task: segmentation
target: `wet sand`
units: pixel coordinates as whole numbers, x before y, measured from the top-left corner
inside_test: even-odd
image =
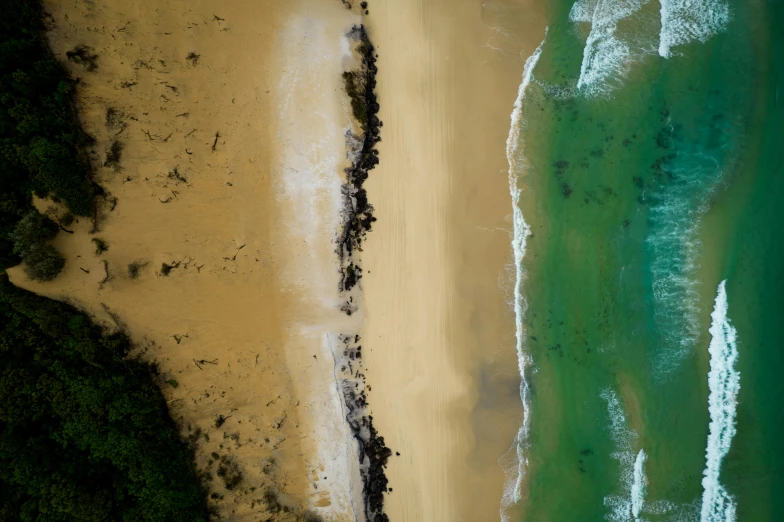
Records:
[[[522,419],[514,335],[514,319],[509,303],[511,287],[507,266],[511,259],[511,211],[505,151],[511,112],[525,60],[545,33],[542,11],[529,3],[484,4],[473,2],[376,1],[371,3],[368,26],[379,53],[379,97],[383,127],[379,166],[366,185],[378,220],[363,252],[366,325],[364,329],[371,409],[378,428],[392,450],[402,453],[390,461],[388,472],[391,490],[385,509],[392,521],[498,521],[505,479],[499,460],[509,449]]]
[[[337,2],[154,2],[149,0],[108,4],[72,0],[45,3],[51,18],[50,41],[58,57],[78,44],[88,45],[98,57],[94,73],[66,64],[79,80],[78,100],[83,126],[97,140],[91,155],[98,182],[108,191],[96,232],[89,220],[81,219],[54,241],[67,258],[65,271],[51,284],[29,282],[18,267],[9,271],[14,284],[76,305],[110,328],[124,327],[139,346],[140,355],[159,364],[164,393],[184,435],[196,442],[197,466],[212,475],[210,502],[225,520],[258,520],[269,515],[265,493],[272,490],[292,512],[276,519],[289,520],[309,509],[329,520],[353,520],[361,502],[356,465],[356,446],[345,425],[329,340],[355,325],[339,312],[338,285],[339,272],[333,241],[339,227],[341,176],[345,161],[344,132],[351,124],[340,73],[354,60],[344,34],[360,18]],[[216,455],[225,466],[234,461],[244,477],[240,485],[229,491],[218,477]],[[123,146],[118,167],[103,165],[106,153],[115,139]],[[103,239],[110,249],[97,257],[93,237]],[[139,267],[137,278],[128,271],[132,262]]]

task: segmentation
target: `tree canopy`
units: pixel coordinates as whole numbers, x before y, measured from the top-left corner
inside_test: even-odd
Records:
[[[0,88],[0,269],[20,263],[20,254],[14,251],[13,241],[10,237],[18,221],[31,210],[31,195],[50,196],[63,202],[74,214],[87,216],[92,213],[94,187],[90,181],[90,166],[82,152],[91,139],[80,129],[73,101],[74,81],[69,78],[61,64],[52,54],[43,35],[43,13],[37,0],[0,0]]]
[[[162,396],[152,377],[153,367],[141,361],[126,358],[131,345],[123,334],[106,335],[83,314],[69,306],[14,287],[4,275],[0,275],[0,520],[9,521],[207,521],[206,501],[194,467],[192,451],[182,442]]]

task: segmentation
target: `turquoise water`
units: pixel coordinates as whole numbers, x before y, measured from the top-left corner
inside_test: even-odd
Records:
[[[527,417],[519,438],[520,476],[512,476],[507,502],[520,508],[524,521],[784,520],[784,500],[779,499],[784,459],[784,418],[777,409],[784,393],[779,373],[784,367],[784,246],[782,197],[784,193],[783,118],[779,87],[784,69],[781,6],[763,2],[666,0],[550,2],[547,37],[527,63],[509,142],[511,192],[515,206],[518,335]]]

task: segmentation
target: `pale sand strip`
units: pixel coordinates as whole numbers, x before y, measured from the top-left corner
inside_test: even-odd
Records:
[[[86,130],[98,140],[93,157],[101,183],[117,201],[116,208],[106,213],[98,233],[91,236],[87,219],[73,225],[74,234],[60,233],[55,245],[68,256],[65,272],[54,282],[42,285],[27,281],[19,269],[10,270],[14,283],[45,295],[68,300],[113,327],[109,310],[160,367],[164,379],[178,382],[164,389],[173,414],[188,435],[199,431],[196,463],[214,476],[211,489],[219,498],[211,500],[226,520],[264,520],[268,515],[264,492],[274,487],[295,513],[277,516],[283,522],[309,506],[330,521],[354,520],[357,482],[351,475],[357,460],[345,426],[325,334],[347,327],[337,309],[337,264],[332,241],[337,227],[336,191],[339,187],[348,115],[340,75],[348,49],[342,35],[356,18],[338,2],[161,2],[150,0],[105,3],[72,1],[46,3],[55,23],[50,36],[58,57],[78,44],[90,45],[98,56],[98,70],[92,73],[68,66],[83,82],[79,90],[79,106]],[[217,475],[213,452],[236,461],[245,478],[238,488],[226,491]],[[100,165],[113,138],[124,144],[119,171]],[[109,244],[109,251],[96,258],[91,238],[100,237]],[[146,264],[137,280],[130,279],[126,267],[135,260]],[[111,106],[123,123],[107,127],[106,114]],[[285,191],[290,181],[312,192]],[[162,264],[177,265],[168,276],[161,274]],[[219,414],[228,418],[221,427],[214,425]],[[105,260],[111,278],[103,284]]]
[[[480,3],[469,0],[430,2],[419,0],[374,1],[370,3],[369,31],[379,53],[379,99],[383,123],[379,167],[371,173],[367,188],[378,218],[363,253],[366,326],[364,330],[370,404],[376,425],[391,449],[402,454],[391,460],[388,470],[391,489],[385,509],[392,521],[465,522],[498,520],[505,475],[497,462],[508,449],[521,422],[513,317],[504,290],[505,265],[510,261],[511,208],[505,151],[512,107],[520,81],[524,58],[533,50],[544,32],[542,14],[524,2]]]
[[[361,19],[343,8],[340,3],[300,1],[295,13],[281,28],[278,38],[281,76],[277,85],[276,102],[279,120],[276,141],[281,157],[274,174],[274,184],[280,219],[276,234],[276,250],[282,260],[281,273],[285,292],[299,297],[289,302],[286,315],[288,339],[286,352],[289,370],[297,395],[303,398],[300,425],[304,433],[313,433],[312,444],[302,444],[320,465],[312,475],[311,495],[329,491],[330,508],[321,510],[321,514],[335,520],[365,521],[357,445],[345,420],[343,397],[335,372],[335,350],[341,349],[340,334],[354,334],[359,328],[359,317],[348,317],[339,310],[343,302],[338,294],[340,272],[335,240],[341,230],[343,203],[341,188],[344,181],[343,169],[347,166],[345,132],[352,127],[348,98],[342,87],[341,71],[360,66],[352,51],[354,45],[346,35]]]

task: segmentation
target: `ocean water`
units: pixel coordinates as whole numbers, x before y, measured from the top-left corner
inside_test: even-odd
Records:
[[[548,29],[540,46],[526,61],[512,115],[507,151],[514,226],[515,282],[514,301],[525,419],[506,465],[508,481],[501,515],[531,521],[784,521],[784,418],[780,405],[784,399],[784,100],[781,92],[784,81],[784,7],[781,2],[725,0],[550,0],[547,4]]]

